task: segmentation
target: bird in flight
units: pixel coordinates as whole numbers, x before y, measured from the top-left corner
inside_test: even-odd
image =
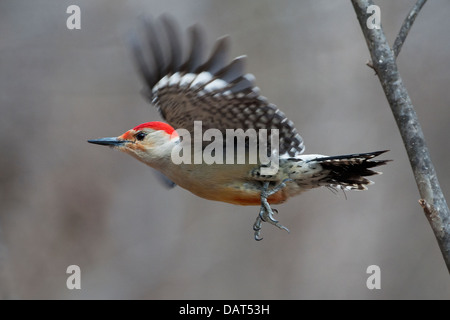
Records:
[[[246,56],[240,56],[228,63],[227,57],[231,41],[227,35],[217,39],[211,53],[205,58],[203,28],[197,24],[188,29],[189,37],[189,50],[185,49],[178,26],[171,17],[164,15],[155,20],[147,18],[143,20],[143,37],[134,36],[131,42],[137,69],[144,83],[143,93],[158,110],[166,122],[154,121],[140,124],[117,137],[94,139],[87,142],[111,147],[127,153],[158,171],[169,186],[177,185],[202,198],[239,205],[253,205],[261,206],[253,227],[255,240],[261,240],[261,223],[266,222],[288,231],[273,215],[278,212],[270,204],[279,204],[307,190],[319,187],[347,190],[366,190],[371,181],[365,177],[380,173],[370,169],[385,164],[388,160],[372,160],[388,150],[365,153],[331,156],[315,154],[303,155],[304,144],[293,123],[273,104],[268,102],[254,83],[254,76],[246,72],[244,67]],[[261,156],[255,160],[250,159],[256,153]]]

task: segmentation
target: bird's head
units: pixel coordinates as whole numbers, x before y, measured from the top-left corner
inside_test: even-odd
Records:
[[[141,124],[127,131],[123,134],[117,137],[112,137],[89,140],[87,141],[90,143],[112,147],[129,154],[141,161],[142,161],[150,165],[159,159],[169,156],[174,144],[178,139],[178,135],[174,129],[166,123],[154,121]]]

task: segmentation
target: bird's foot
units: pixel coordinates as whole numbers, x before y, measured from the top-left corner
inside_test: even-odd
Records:
[[[279,221],[274,218],[274,213],[278,213],[277,209],[272,209],[267,201],[268,197],[276,193],[285,187],[287,181],[291,181],[291,179],[284,179],[281,183],[270,190],[268,189],[269,185],[269,182],[265,182],[261,191],[261,206],[260,211],[253,226],[255,240],[259,241],[263,239],[261,235],[262,222],[267,222],[281,229],[286,230],[289,234],[289,229],[279,223]]]

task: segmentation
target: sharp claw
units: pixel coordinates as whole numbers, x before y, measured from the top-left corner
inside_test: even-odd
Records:
[[[290,230],[286,227],[282,225],[277,225],[277,227],[286,231],[288,232],[286,233],[290,233]]]
[[[260,236],[260,230],[255,230],[254,237],[254,238],[256,241],[260,241],[264,238]]]
[[[269,220],[268,222],[272,224],[276,225],[280,222],[278,220],[274,219],[272,214],[269,212],[268,215]]]
[[[261,232],[262,222],[267,222],[273,225],[290,233],[289,229],[279,223],[280,222],[273,217],[274,214],[278,214],[278,209],[272,209],[268,203],[267,198],[271,195],[279,191],[286,186],[286,181],[292,181],[292,179],[288,178],[283,180],[280,184],[269,191],[268,189],[269,185],[269,182],[265,182],[261,191],[261,208],[256,220],[253,226],[254,233],[254,237],[256,241],[261,241],[263,238],[260,236]]]
[[[259,223],[259,225],[261,225],[261,221],[264,222],[266,222],[266,217],[265,213],[266,211],[261,208],[261,209],[258,216],[257,221],[260,220]],[[255,223],[256,225],[256,222]]]

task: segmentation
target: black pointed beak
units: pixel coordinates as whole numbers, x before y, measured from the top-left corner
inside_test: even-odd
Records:
[[[90,140],[88,140],[89,143],[101,145],[109,146],[113,147],[120,146],[131,141],[126,140],[119,140],[118,138],[114,137],[108,137],[106,138],[102,138]]]

